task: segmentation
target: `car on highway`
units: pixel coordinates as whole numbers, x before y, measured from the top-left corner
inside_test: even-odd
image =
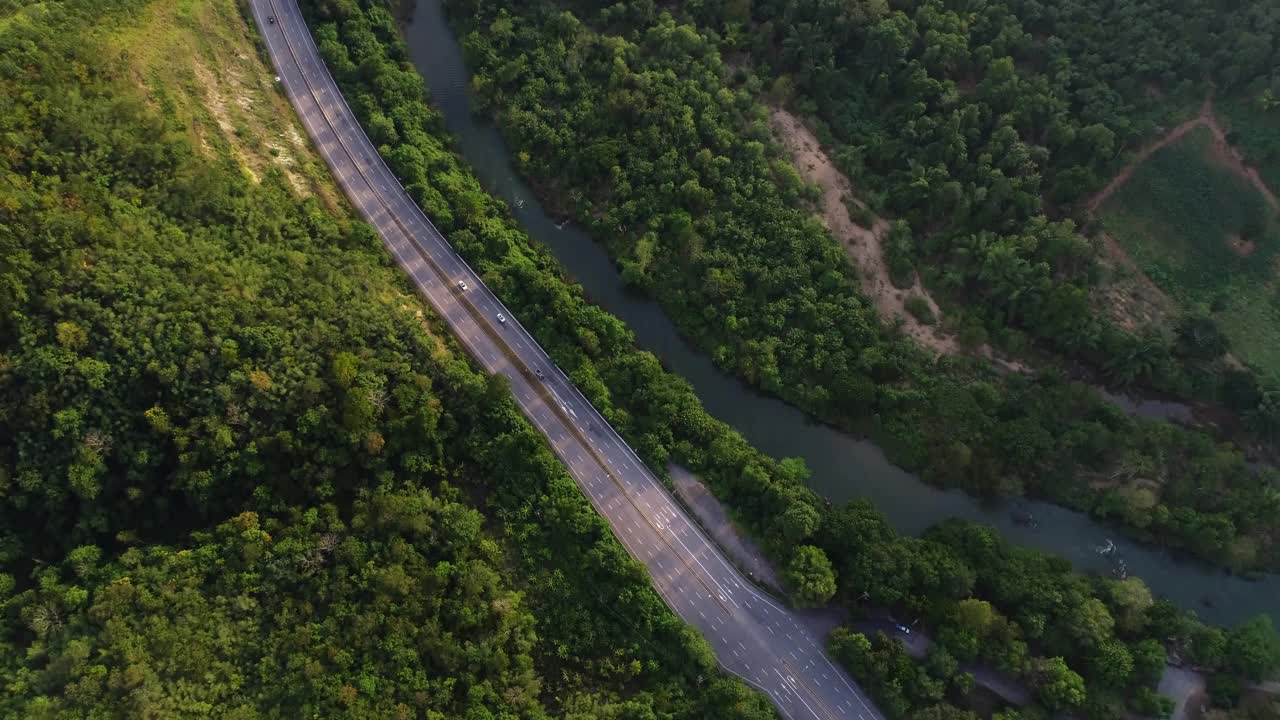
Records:
[[[534,374],[540,379],[544,379],[544,375],[541,369],[539,368],[534,368]]]
[[[897,623],[899,624],[895,624],[895,628],[900,632],[906,635],[910,635],[911,629],[903,624]]]
[[[505,316],[501,313],[497,313],[496,318],[500,324],[505,324],[506,320]]]
[[[465,280],[458,280],[458,287],[463,291],[467,291],[469,288]]]
[[[268,23],[271,24],[275,24],[276,20],[274,16],[268,16]]]

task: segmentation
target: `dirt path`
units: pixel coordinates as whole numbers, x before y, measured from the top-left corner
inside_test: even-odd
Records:
[[[1181,123],[1161,137],[1146,146],[1101,190],[1088,200],[1087,207],[1090,214],[1096,214],[1098,209],[1121,187],[1130,179],[1138,167],[1157,151],[1177,141],[1195,128],[1202,127],[1209,129],[1214,138],[1214,157],[1233,172],[1249,181],[1264,197],[1273,210],[1280,211],[1280,200],[1274,191],[1265,184],[1258,171],[1247,163],[1240,152],[1227,141],[1226,131],[1219,122],[1214,111],[1213,97],[1210,93],[1205,99],[1197,115]]]
[[[1273,210],[1280,211],[1280,199],[1265,183],[1256,169],[1248,165],[1239,151],[1227,142],[1226,133],[1215,113],[1212,92],[1206,96],[1197,114],[1181,123],[1140,150],[1128,164],[1086,203],[1087,211],[1096,217],[1100,208],[1131,178],[1138,168],[1156,152],[1172,144],[1197,128],[1203,127],[1209,130],[1214,139],[1212,150],[1214,159],[1230,171],[1247,180],[1261,193]],[[1101,296],[1112,315],[1126,328],[1134,329],[1142,322],[1162,323],[1178,313],[1178,304],[1169,297],[1140,270],[1124,248],[1108,234],[1103,232],[1103,262],[1113,267],[1129,267],[1132,276],[1125,287],[1113,286],[1103,291]]]
[[[882,251],[881,240],[889,230],[889,222],[876,216],[871,228],[863,228],[850,218],[846,202],[865,207],[854,195],[849,179],[836,168],[823,151],[817,139],[800,119],[783,109],[771,108],[771,123],[776,135],[792,157],[793,164],[804,179],[819,186],[823,191],[821,206],[823,222],[835,238],[841,242],[860,274],[864,293],[872,300],[881,318],[888,324],[901,319],[905,333],[922,346],[939,353],[956,354],[963,351],[955,337],[936,325],[925,325],[905,310],[905,300],[912,295],[924,297],[936,318],[941,319],[940,308],[917,278],[909,289],[898,289],[892,284],[887,264]],[[983,345],[977,352],[1007,370],[1025,372],[1025,366],[995,357],[989,346]]]

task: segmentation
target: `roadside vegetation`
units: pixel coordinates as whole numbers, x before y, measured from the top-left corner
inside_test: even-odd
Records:
[[[1266,373],[1280,373],[1280,299],[1276,259],[1280,246],[1280,207],[1273,207],[1250,182],[1226,166],[1225,149],[1215,143],[1211,130],[1200,127],[1149,157],[1100,209],[1107,233],[1123,246],[1131,258],[1155,283],[1191,311],[1184,322],[1196,324],[1194,331],[1209,353],[1217,354],[1229,348],[1234,356]]]
[[[1265,619],[1230,630],[1208,626],[1152,595],[1139,580],[1118,581],[1076,574],[1066,561],[1006,544],[987,527],[947,522],[920,538],[902,537],[866,502],[831,508],[805,487],[803,464],[790,460],[776,461],[751,448],[740,435],[707,414],[686,382],[663,371],[654,356],[637,350],[625,325],[586,302],[579,287],[568,283],[550,255],[521,232],[501,202],[484,193],[437,131],[442,120],[426,103],[422,81],[409,62],[395,24],[396,13],[377,1],[318,0],[305,4],[327,63],[394,171],[461,252],[511,307],[519,307],[528,327],[652,466],[660,469],[673,460],[697,473],[736,513],[781,569],[796,605],[835,603],[857,614],[870,607],[891,608],[901,617],[919,618],[927,628],[955,627],[949,634],[936,633],[950,658],[984,659],[1031,683],[1046,699],[1041,704],[1085,709],[1092,718],[1112,718],[1128,703],[1159,704],[1152,691],[1169,649],[1232,675],[1267,674],[1280,665],[1280,641]],[[922,690],[907,686],[907,678],[890,674],[873,686],[878,697],[907,691],[906,717],[961,718],[966,685],[956,663],[943,657]],[[1249,667],[1232,665],[1228,658],[1243,646],[1262,648]],[[481,15],[475,21],[500,28],[517,25]],[[765,201],[769,184],[756,184]]]
[[[0,382],[0,716],[7,718],[375,717],[380,718],[775,718],[767,699],[719,673],[708,645],[670,612],[515,405],[503,384],[477,372],[419,301],[370,228],[323,200],[340,198],[304,142],[293,148],[298,175],[253,151],[287,134],[292,114],[268,85],[251,97],[271,110],[251,111],[244,132],[223,136],[213,98],[180,69],[156,67],[119,44],[124,37],[184,49],[166,60],[226,72],[218,58],[235,58],[247,88],[271,78],[231,0],[182,5],[199,16],[203,43],[168,2],[68,0],[3,8],[0,20]]]
[[[762,76],[728,66],[721,58],[723,39],[640,4],[576,16],[573,3],[455,0],[449,3],[464,40],[480,103],[496,115],[524,170],[558,210],[572,217],[608,246],[629,282],[656,297],[688,338],[729,371],[835,425],[871,436],[900,465],[936,484],[990,496],[1036,495],[1107,518],[1137,536],[1176,547],[1239,571],[1278,566],[1280,555],[1273,530],[1280,501],[1272,471],[1252,473],[1240,453],[1207,434],[1127,417],[1096,392],[1050,368],[1037,375],[999,374],[983,360],[963,355],[936,356],[879,317],[841,247],[809,210],[807,191],[783,150],[773,144]],[[989,310],[1016,307],[1046,333],[1100,332],[1118,343],[1098,358],[1116,380],[1177,373],[1162,336],[1100,325],[1085,288],[1069,279],[1088,275],[1094,247],[1070,225],[1032,212],[1039,196],[1020,215],[1014,200],[986,201],[986,216],[1008,212],[1018,234],[976,231],[957,239],[945,258],[919,267],[948,268],[961,287],[971,275],[989,288],[973,301]],[[990,157],[1026,160],[1016,198],[1038,189],[1033,150],[1011,128],[994,129]],[[974,348],[997,337],[970,313],[943,308],[961,343]],[[1189,326],[1178,341],[1188,355],[1221,352]],[[982,181],[1015,192],[1005,172],[991,167]],[[1238,373],[1240,395],[1259,392],[1246,373]],[[928,224],[903,208],[892,207],[903,223]],[[1256,411],[1260,427],[1269,422],[1268,405]]]

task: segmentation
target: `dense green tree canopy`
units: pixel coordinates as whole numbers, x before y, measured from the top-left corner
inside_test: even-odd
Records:
[[[655,295],[684,332],[724,368],[830,422],[872,434],[896,462],[936,483],[987,495],[1034,493],[1124,524],[1140,536],[1176,546],[1237,569],[1274,566],[1277,552],[1269,527],[1280,506],[1273,474],[1252,474],[1240,453],[1219,445],[1209,435],[1127,417],[1097,393],[1057,371],[1003,377],[971,358],[933,358],[875,314],[841,248],[810,213],[809,194],[772,140],[762,84],[767,69],[793,69],[821,112],[847,120],[860,145],[837,150],[858,163],[855,179],[874,176],[899,222],[890,236],[889,259],[944,269],[969,305],[993,314],[970,326],[1012,337],[1079,338],[1080,348],[1124,381],[1176,374],[1169,343],[1156,333],[1130,333],[1107,325],[1087,302],[1095,247],[1068,221],[1050,220],[1041,210],[1042,181],[1059,161],[1064,176],[1111,168],[1122,145],[1149,133],[1153,122],[1121,123],[1137,111],[1106,92],[1095,102],[1067,101],[1088,86],[1070,67],[1037,76],[1023,65],[1056,62],[1064,49],[1023,60],[1014,47],[1032,44],[1035,33],[1018,28],[1016,9],[992,5],[968,15],[934,1],[906,10],[806,2],[753,3],[753,30],[734,43],[721,36],[720,3],[701,3],[660,13],[653,5],[558,1],[451,0],[481,106],[495,114],[517,152],[518,168],[533,178],[552,208],[579,221],[609,247],[627,281]],[[1180,73],[1195,54],[1181,49],[1150,63]],[[941,41],[980,33],[990,62],[967,59],[976,43]],[[764,67],[753,73],[738,57],[745,50]],[[972,96],[955,89],[962,79],[979,80]],[[912,241],[911,224],[938,229]],[[1123,84],[1133,68],[1104,71]],[[893,63],[885,53],[900,44],[905,57]],[[943,82],[937,72],[965,76]]]
[[[197,144],[163,102],[147,102],[111,38],[118,28],[149,12],[148,0],[70,1],[0,8],[0,315],[0,687],[0,716],[30,718],[192,717],[655,718],[774,717],[766,697],[719,673],[705,643],[671,613],[517,408],[502,383],[478,373],[417,299],[370,229],[315,197],[300,198],[276,169],[252,179],[211,144]],[[513,232],[470,176],[450,158],[448,171],[435,174],[448,208],[481,213],[475,220]]]
[[[391,18],[374,6],[362,15],[343,2],[316,2],[316,30],[328,60],[358,112],[395,119],[385,127],[408,141],[382,150],[433,217],[441,217],[467,261],[480,268],[505,300],[529,308],[529,323],[541,340],[655,467],[675,458],[699,472],[761,537],[782,566],[792,558],[796,544],[812,544],[831,562],[839,599],[851,608],[868,601],[918,615],[931,627],[944,627],[956,603],[967,600],[989,603],[979,659],[1034,682],[1040,656],[1063,657],[1074,675],[1093,675],[1097,667],[1125,669],[1124,654],[1145,641],[1191,646],[1196,635],[1216,632],[1160,603],[1146,603],[1142,587],[1113,588],[1111,582],[1075,576],[1066,562],[1004,544],[989,530],[960,524],[938,528],[936,537],[901,538],[865,503],[829,510],[804,487],[805,470],[799,462],[775,462],[754,451],[741,437],[707,415],[686,384],[663,372],[651,355],[636,352],[624,327],[582,302],[580,291],[556,279],[554,263],[522,234],[498,231],[499,223],[479,223],[473,215],[481,208],[498,213],[485,194],[462,190],[477,203],[464,215],[428,179],[448,172],[456,161],[430,134],[439,121],[408,88],[422,83],[407,64]],[[1001,401],[1001,386],[986,378],[977,382],[960,363],[940,368],[957,374],[946,403],[927,406],[951,432],[964,425],[970,407],[990,408],[998,416],[1024,417],[1031,406],[1040,418],[1056,418],[1063,412],[1056,402],[1093,414],[1093,426],[1077,430],[1072,442],[1088,447],[1114,431],[1151,433],[1146,452],[1158,454],[1187,437],[1157,426],[1132,425],[1068,383],[1013,384],[1016,393]],[[510,42],[522,34],[530,44],[537,39],[535,15],[497,16],[484,29]],[[702,40],[680,31],[682,45],[661,44],[675,58],[710,57]],[[544,17],[561,33],[577,27],[575,38],[588,43],[626,44],[594,36],[565,14]],[[485,61],[513,73],[528,72],[531,60],[514,55],[510,65],[492,47]],[[910,401],[911,389],[886,383],[897,404]],[[622,23],[630,9],[643,14],[644,3],[616,7],[613,17]],[[959,672],[954,681],[933,679],[945,693],[966,685]],[[579,127],[581,139],[608,131],[606,123]],[[618,141],[601,148],[611,153],[634,152],[631,143]],[[772,177],[752,180],[756,193],[771,193]],[[695,213],[674,219],[676,229],[694,225]],[[984,425],[973,434],[976,448],[994,425]],[[1075,641],[1076,627],[1090,630],[1088,644]],[[1133,678],[1138,693],[1155,678]],[[1047,387],[1058,393],[1052,403],[1038,394]],[[1049,438],[1072,432],[1065,426],[1055,426]],[[665,69],[654,83],[673,83]],[[538,162],[539,153],[530,148],[526,162]],[[929,689],[920,702],[942,696]],[[1111,672],[1110,682],[1123,683],[1120,672]],[[1028,457],[1037,453],[1033,431]],[[375,77],[359,69],[378,67]],[[726,144],[735,136],[718,134]],[[634,63],[651,62],[637,55]]]

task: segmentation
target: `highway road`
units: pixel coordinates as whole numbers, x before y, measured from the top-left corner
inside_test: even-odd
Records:
[[[820,643],[785,606],[754,587],[737,572],[623,440],[549,358],[542,348],[457,254],[407,194],[368,139],[324,65],[295,0],[250,0],[251,9],[285,90],[314,143],[360,214],[377,229],[392,255],[465,348],[489,372],[505,376],[522,411],[532,421],[630,554],[646,566],[655,588],[674,611],[706,637],[723,667],[768,695],[784,716],[793,720],[883,720],[854,682],[828,659]]]

